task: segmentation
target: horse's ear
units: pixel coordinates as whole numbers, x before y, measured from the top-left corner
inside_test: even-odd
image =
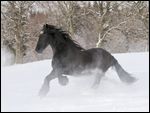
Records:
[[[48,24],[45,24],[44,26],[44,30],[46,28],[48,28]]]
[[[48,24],[44,25],[47,27],[45,28],[48,28]]]

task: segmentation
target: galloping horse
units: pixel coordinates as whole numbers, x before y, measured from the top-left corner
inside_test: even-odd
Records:
[[[101,79],[104,75],[108,68],[114,66],[119,77],[121,81],[128,83],[132,83],[137,80],[135,79],[137,78],[132,77],[129,73],[124,70],[118,62],[110,53],[105,50],[101,48],[93,48],[85,50],[84,48],[83,48],[73,40],[72,39],[70,35],[65,31],[52,25],[45,24],[43,27],[42,32],[39,36],[39,39],[35,50],[39,53],[43,53],[41,52],[49,45],[50,45],[53,51],[52,66],[53,69],[50,74],[45,77],[44,82],[40,90],[39,95],[41,96],[45,96],[48,92],[50,87],[49,86],[49,82],[54,79],[58,77],[58,80],[61,85],[66,85],[68,82],[68,77],[63,75],[77,76],[82,75],[82,72],[86,70],[92,70],[97,69],[99,70],[97,74],[96,73],[96,78],[94,82],[93,87],[97,87],[99,84]]]

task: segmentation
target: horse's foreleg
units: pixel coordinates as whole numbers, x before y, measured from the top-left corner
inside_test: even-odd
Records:
[[[60,75],[59,77],[58,75],[58,80],[60,85],[64,85],[63,86],[68,84],[69,80],[67,76],[64,76]]]
[[[46,96],[46,95],[49,91],[49,82],[53,79],[57,78],[58,77],[53,69],[52,72],[48,75],[45,77],[44,82],[39,92],[39,96],[42,97]]]
[[[92,88],[95,88],[93,89],[98,88],[99,85],[101,80],[104,75],[104,73],[99,73],[97,74],[96,75],[95,80],[92,86]]]

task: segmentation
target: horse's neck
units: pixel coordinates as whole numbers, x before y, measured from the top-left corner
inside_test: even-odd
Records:
[[[67,51],[68,49],[68,48],[64,46],[66,45],[61,44],[57,45],[50,45],[52,49],[53,53],[53,54],[58,53],[60,53],[64,51]]]
[[[59,47],[55,47],[51,46],[52,47],[53,55],[57,54],[64,55],[65,52],[65,55],[74,54],[78,54],[80,50],[78,48],[67,45],[60,45]]]

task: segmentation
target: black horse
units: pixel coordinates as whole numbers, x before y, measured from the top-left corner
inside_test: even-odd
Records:
[[[50,74],[46,76],[43,84],[40,90],[39,94],[40,96],[44,96],[48,93],[49,89],[49,82],[53,79],[58,78],[58,80],[61,85],[65,85],[68,83],[68,79],[66,75],[78,76],[83,74],[87,70],[90,72],[94,72],[93,70],[97,69],[98,70],[96,74],[96,78],[94,82],[93,87],[97,87],[100,82],[101,78],[102,78],[109,67],[114,66],[119,77],[121,81],[128,83],[133,83],[136,79],[124,70],[118,62],[110,53],[103,49],[99,48],[94,48],[86,50],[83,48],[73,40],[71,38],[69,34],[61,29],[56,27],[55,26],[47,24],[43,26],[42,32],[39,37],[38,44],[37,42],[36,50],[38,53],[42,53],[42,51],[49,45],[49,43],[52,48],[53,52],[52,65],[53,70]]]

